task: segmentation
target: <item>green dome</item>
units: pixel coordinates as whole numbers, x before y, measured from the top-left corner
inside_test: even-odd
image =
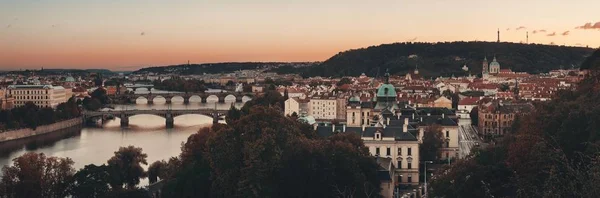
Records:
[[[75,79],[72,77],[70,76],[66,78],[65,81],[66,82],[75,82]]]
[[[382,84],[378,89],[377,93],[377,97],[395,97],[397,96],[396,91],[394,86],[390,84]]]
[[[360,102],[360,98],[356,96],[352,96],[354,97],[349,98],[349,102]]]

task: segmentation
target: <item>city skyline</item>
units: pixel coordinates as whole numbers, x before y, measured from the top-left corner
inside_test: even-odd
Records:
[[[425,1],[381,1],[376,3],[361,1],[285,1],[262,0],[247,2],[238,0],[216,1],[174,1],[168,4],[158,1],[125,1],[117,2],[56,0],[23,1],[7,0],[0,7],[0,56],[0,70],[51,68],[104,68],[114,70],[134,70],[142,67],[181,64],[189,61],[193,63],[259,61],[323,61],[341,51],[394,42],[497,41],[496,30],[500,30],[500,41],[505,42],[526,42],[528,33],[530,43],[600,47],[600,18],[580,13],[594,13],[600,2],[584,0],[569,4],[559,1],[482,1],[463,0],[451,2]]]

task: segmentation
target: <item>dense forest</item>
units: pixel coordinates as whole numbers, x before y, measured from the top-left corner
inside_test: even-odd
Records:
[[[557,98],[549,102],[536,104],[536,110],[527,116],[517,119],[513,132],[494,145],[474,152],[471,156],[435,173],[431,186],[432,197],[600,197],[600,191],[600,136],[600,65],[600,50],[585,61],[587,65],[581,66],[589,69],[589,76],[579,84],[577,90],[560,91]]]
[[[305,62],[286,63],[284,62],[227,62],[225,63],[217,63],[195,64],[188,64],[165,66],[159,66],[153,67],[143,68],[134,72],[135,73],[143,73],[147,72],[158,73],[172,73],[185,74],[189,75],[192,74],[199,74],[197,75],[208,73],[206,74],[221,73],[228,73],[241,70],[257,69],[266,68],[271,68],[291,66],[295,67],[298,66],[300,67],[305,66],[312,65],[315,63]]]
[[[388,68],[392,74],[402,74],[412,71],[417,65],[421,74],[428,77],[463,75],[470,73],[462,70],[462,65],[467,65],[471,73],[480,75],[483,58],[487,57],[490,63],[495,55],[503,68],[509,68],[515,71],[534,73],[546,72],[555,69],[577,67],[594,51],[590,48],[532,44],[481,42],[446,42],[444,43],[395,43],[350,50],[339,53],[317,66],[297,70],[305,76],[357,76],[365,72],[368,76],[382,75]],[[281,73],[290,72],[288,68]]]

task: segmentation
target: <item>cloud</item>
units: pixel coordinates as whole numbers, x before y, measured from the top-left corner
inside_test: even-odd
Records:
[[[556,36],[556,32],[552,32],[554,33],[547,34],[546,36]]]
[[[535,30],[534,29],[533,34],[541,33],[545,33],[547,31],[543,29],[539,29],[541,30]]]
[[[521,26],[515,29],[518,31],[518,30],[527,29],[525,26]]]
[[[145,32],[141,32],[140,35],[143,36],[145,35]]]
[[[563,36],[568,36],[570,32],[571,31],[566,31],[561,34]]]
[[[592,23],[586,23],[585,25],[576,27],[575,29],[582,29],[586,30],[591,29],[599,29],[600,31],[600,22],[596,22],[596,23],[592,25]]]
[[[419,38],[417,37],[413,37],[415,38],[408,39],[407,42],[412,42],[417,40]]]

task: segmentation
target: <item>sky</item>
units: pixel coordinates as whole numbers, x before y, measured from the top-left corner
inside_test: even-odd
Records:
[[[525,34],[529,31],[529,43],[600,47],[600,1],[596,0],[381,0],[373,1],[353,0],[132,0],[0,0],[0,70],[12,70],[30,68],[105,68],[113,70],[133,70],[143,67],[190,63],[253,61],[322,61],[342,51],[387,43],[412,41],[421,42],[462,41],[496,41],[496,31],[500,29],[502,41],[515,42],[526,42]]]

